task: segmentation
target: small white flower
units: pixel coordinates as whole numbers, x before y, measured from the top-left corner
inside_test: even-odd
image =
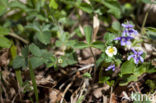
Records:
[[[106,52],[106,53],[109,57],[113,57],[112,56],[117,54],[117,50],[116,47],[114,47],[108,46],[105,52]]]
[[[64,62],[63,61],[60,57],[58,60],[59,65],[60,64]]]

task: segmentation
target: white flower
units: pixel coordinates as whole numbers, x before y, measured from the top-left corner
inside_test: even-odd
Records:
[[[60,64],[64,62],[63,61],[60,57],[58,60],[59,65]]]
[[[116,47],[114,47],[108,46],[105,52],[106,52],[106,53],[109,57],[113,57],[112,56],[117,54],[117,50]]]

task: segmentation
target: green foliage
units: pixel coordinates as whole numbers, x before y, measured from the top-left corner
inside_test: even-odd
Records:
[[[58,5],[55,0],[50,0],[49,7],[51,7],[55,9],[59,8],[58,7]]]
[[[150,66],[150,64],[145,62],[146,63],[144,63],[141,65],[137,67],[134,65],[132,61],[126,61],[126,62],[122,64],[121,68],[121,72],[120,76],[122,76],[123,80],[120,84],[121,85],[126,85],[130,82],[139,80],[138,79],[138,77],[145,73],[152,73],[156,72],[155,68]]]
[[[147,27],[149,28],[146,28],[146,33],[149,39],[150,38],[152,40],[156,40],[156,28],[151,27]]]
[[[121,75],[134,73],[134,72],[136,69],[136,67],[133,61],[133,59],[129,60],[131,61],[126,61],[126,62],[122,64],[121,69]]]
[[[8,38],[4,37],[9,34],[10,31],[8,31],[10,30],[1,26],[0,27],[0,47],[5,48],[9,48],[11,46],[11,42]]]
[[[87,78],[91,78],[91,74],[87,72],[83,74],[83,77]]]
[[[38,40],[42,43],[46,45],[50,43],[50,40],[51,34],[49,29],[50,25],[49,24],[45,25],[44,23],[44,25],[40,25],[38,22],[34,22],[34,23],[27,25],[26,28],[34,30],[36,32],[35,35]]]
[[[39,99],[37,86],[35,78],[35,76],[31,63],[29,61],[29,67],[30,75],[32,82],[34,90],[35,95],[36,103],[39,103]]]
[[[106,32],[104,36],[104,39],[106,43],[110,43],[114,40],[112,39],[115,39],[115,35],[112,33]]]
[[[8,0],[0,0],[0,8],[1,6],[0,11],[0,16],[4,14],[7,10]]]
[[[89,26],[85,26],[84,29],[84,31],[87,43],[90,44],[92,39],[92,28]]]
[[[72,65],[77,63],[77,60],[75,56],[75,53],[69,52],[71,53],[67,53],[66,55],[60,57],[63,61],[60,65],[61,67],[65,67],[69,65]]]
[[[119,32],[121,30],[120,23],[119,21],[114,21],[112,24],[112,28],[117,31]]]

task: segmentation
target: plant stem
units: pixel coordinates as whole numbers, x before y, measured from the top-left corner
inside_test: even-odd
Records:
[[[93,51],[91,47],[89,47],[89,48],[94,59],[94,76],[95,78],[96,70],[96,59]]]
[[[34,71],[30,62],[29,63],[29,67],[30,75],[31,77],[34,90],[35,93],[36,103],[39,103],[38,95],[37,84],[36,83]]]
[[[23,83],[21,74],[21,70],[17,70],[15,71],[17,82],[18,80],[19,86],[20,87],[22,87]]]
[[[29,42],[21,37],[13,33],[10,33],[9,35],[25,43],[26,44],[30,43]]]
[[[145,15],[141,29],[141,34],[144,34],[144,27],[146,23],[148,15],[149,15],[149,14],[148,10]]]

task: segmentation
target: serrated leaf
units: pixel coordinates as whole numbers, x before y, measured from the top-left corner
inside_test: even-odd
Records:
[[[22,56],[16,56],[16,57],[13,61],[13,67],[14,69],[18,69],[25,66],[25,58]]]
[[[34,69],[44,64],[44,62],[42,58],[38,57],[31,57],[30,60],[33,70]]]
[[[37,31],[36,36],[40,42],[46,45],[50,43],[51,33],[46,31],[44,32],[38,32]]]
[[[5,48],[9,48],[11,45],[11,41],[5,37],[4,36],[0,36],[0,47]]]
[[[35,45],[36,44],[31,44],[30,46],[29,44],[29,49],[31,53],[35,56],[41,56],[41,52],[40,48]]]
[[[84,29],[84,31],[87,43],[90,44],[92,40],[92,30],[91,26],[85,26]]]

